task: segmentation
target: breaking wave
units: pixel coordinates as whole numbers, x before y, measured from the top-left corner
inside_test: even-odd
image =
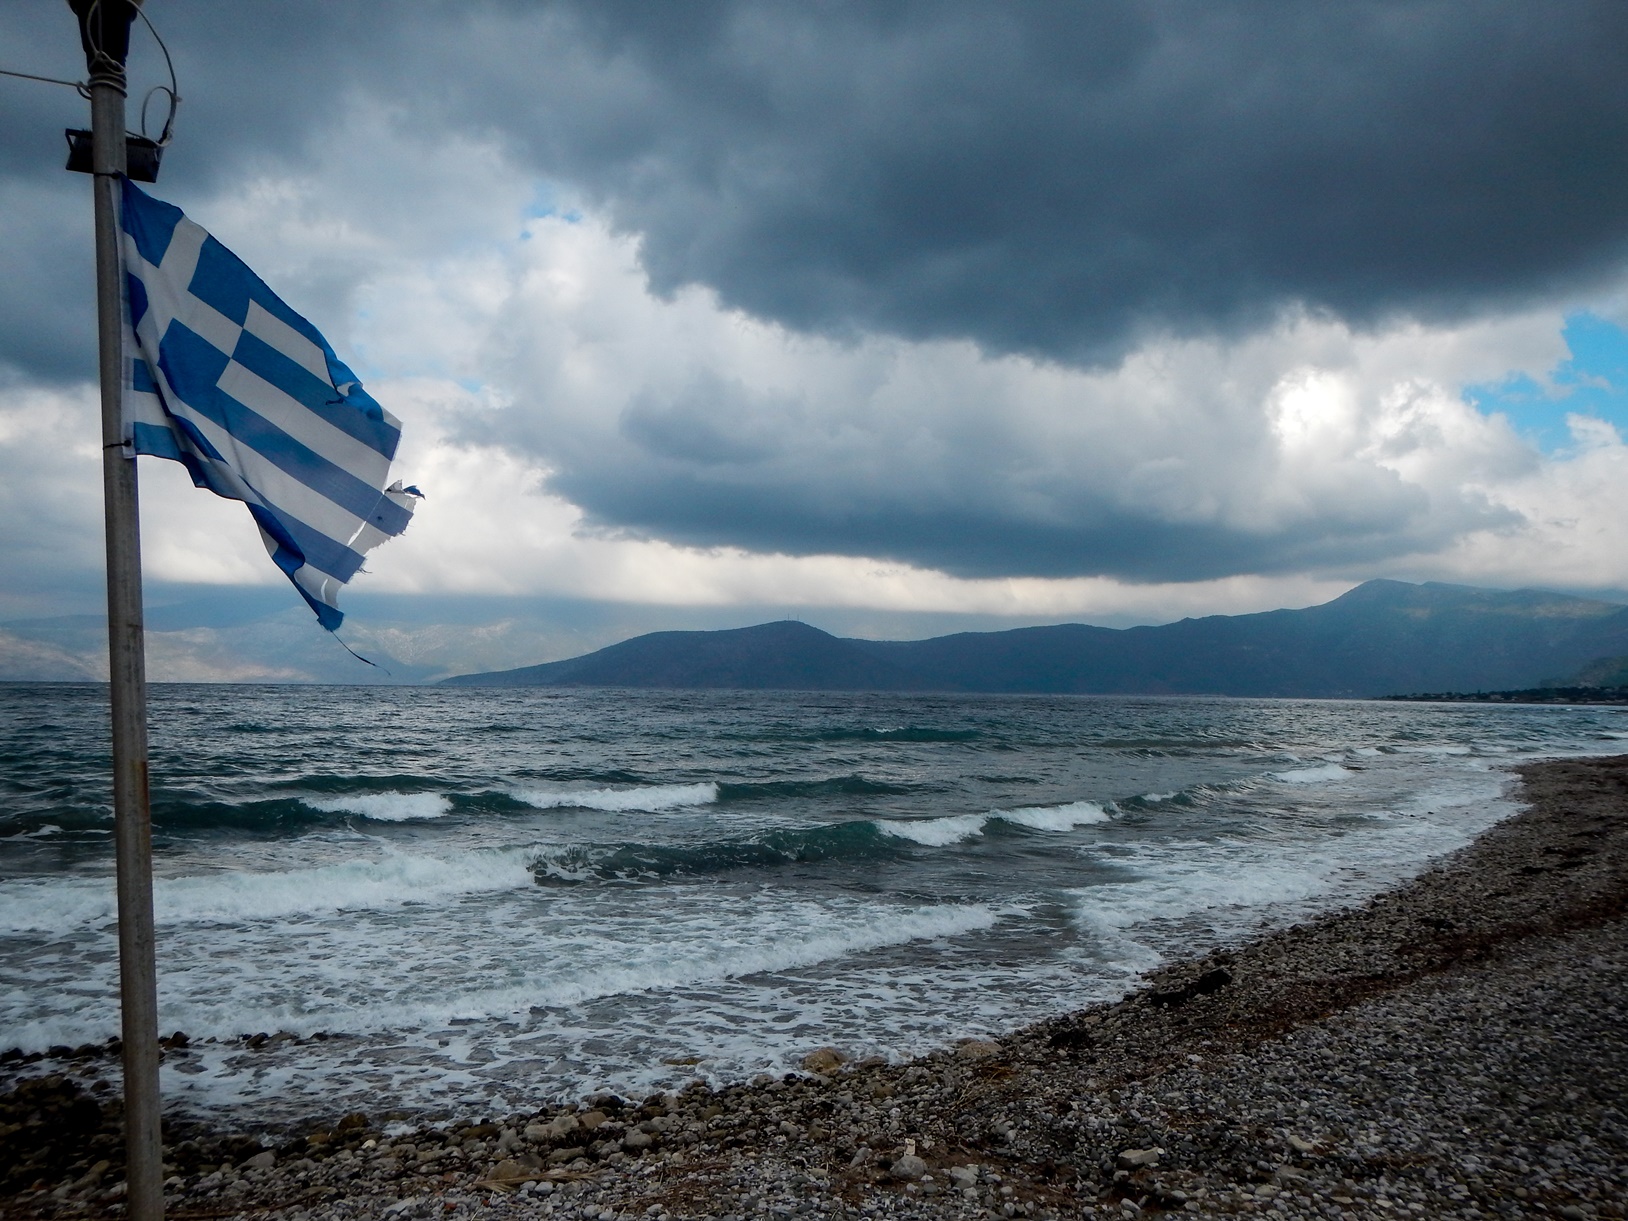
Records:
[[[1086,800],[1058,805],[997,810],[984,814],[971,814],[912,820],[878,820],[875,825],[885,835],[908,840],[927,846],[946,846],[966,841],[983,834],[992,822],[1044,831],[1065,832],[1081,826],[1107,822],[1111,817],[1101,805]]]
[[[1313,784],[1346,779],[1352,774],[1348,769],[1336,763],[1328,763],[1322,765],[1268,773],[1272,778],[1281,782],[1293,784]]]
[[[352,814],[373,820],[395,822],[435,819],[452,812],[452,802],[448,797],[435,793],[400,793],[392,792],[325,799],[307,800],[308,805],[321,812]]]

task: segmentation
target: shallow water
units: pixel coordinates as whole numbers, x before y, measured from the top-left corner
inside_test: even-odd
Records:
[[[165,1065],[167,1099],[188,1111],[249,1107],[265,1119],[388,1104],[435,1112],[501,1111],[601,1089],[630,1093],[791,1067],[815,1045],[896,1057],[1118,995],[1158,961],[1365,896],[1410,874],[1509,812],[1507,765],[1523,758],[1623,750],[1628,718],[1621,709],[1160,698],[163,686],[151,698],[161,1026],[188,1032],[195,1050]],[[66,686],[0,686],[0,1045],[32,1049],[102,1040],[118,1031],[104,689]],[[335,1036],[258,1051],[203,1041],[278,1030]]]

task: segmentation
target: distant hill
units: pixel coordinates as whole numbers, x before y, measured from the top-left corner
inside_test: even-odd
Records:
[[[1556,687],[1572,684],[1585,687],[1604,688],[1628,688],[1628,656],[1597,657],[1569,679],[1549,684]]]
[[[1628,606],[1536,590],[1498,591],[1443,584],[1374,580],[1322,606],[1237,616],[1216,616],[1121,630],[1075,624],[948,636],[918,641],[869,641],[837,638],[801,622],[783,622],[725,631],[652,633],[565,661],[443,680],[447,685],[560,686],[1140,694],[1167,693],[1266,696],[1362,697],[1425,691],[1507,690],[1539,686],[1548,675],[1578,673],[1599,659],[1628,656]]]
[[[661,632],[642,635],[577,658],[504,671],[442,679],[443,685],[574,686],[836,690],[914,690],[930,684],[886,660],[866,653],[857,642],[840,639],[801,622],[783,621],[734,630]]]

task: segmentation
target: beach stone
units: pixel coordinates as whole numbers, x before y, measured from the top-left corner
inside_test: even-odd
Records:
[[[972,1039],[964,1039],[956,1045],[956,1053],[960,1058],[973,1060],[986,1058],[998,1054],[1001,1050],[1000,1044],[990,1040]]]
[[[486,1177],[492,1181],[503,1182],[513,1182],[528,1177],[529,1170],[514,1159],[505,1159],[498,1162]]]
[[[574,1147],[570,1148],[558,1149],[549,1155],[548,1161],[550,1165],[564,1165],[583,1157],[586,1153],[586,1149],[582,1147]]]
[[[1116,1160],[1118,1167],[1125,1170],[1133,1170],[1157,1165],[1160,1159],[1161,1149],[1126,1149],[1119,1153]]]
[[[93,1164],[73,1185],[75,1190],[91,1188],[99,1185],[101,1179],[110,1166],[110,1161],[103,1159]]]
[[[828,1076],[847,1062],[848,1057],[833,1047],[825,1046],[812,1051],[803,1057],[800,1065],[807,1071]]]
[[[335,1135],[342,1135],[366,1130],[368,1126],[368,1116],[362,1112],[351,1112],[342,1117],[333,1129]]]
[[[947,1172],[948,1176],[957,1187],[966,1188],[975,1186],[979,1177],[978,1169],[973,1166],[951,1166]]]
[[[265,1150],[246,1159],[240,1164],[242,1168],[249,1169],[264,1170],[273,1168],[276,1164],[275,1154],[269,1150]]]
[[[924,1160],[916,1154],[907,1153],[895,1159],[890,1168],[889,1173],[893,1178],[906,1181],[920,1180],[927,1172],[928,1168]]]
[[[581,1127],[589,1131],[593,1131],[605,1123],[609,1117],[603,1112],[598,1110],[591,1110],[580,1117],[578,1121]]]
[[[621,1144],[625,1150],[638,1152],[650,1148],[654,1141],[654,1137],[646,1132],[635,1130],[627,1133],[622,1139]]]
[[[525,1126],[521,1135],[528,1141],[534,1143],[545,1143],[552,1139],[554,1132],[550,1125],[534,1123]]]
[[[579,1130],[580,1125],[578,1118],[572,1114],[566,1114],[556,1118],[546,1125],[550,1139],[557,1139]]]

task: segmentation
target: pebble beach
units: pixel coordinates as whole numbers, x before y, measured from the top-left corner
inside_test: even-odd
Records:
[[[1628,756],[1539,762],[1519,768],[1524,808],[1416,878],[1365,903],[1158,970],[1121,1002],[1087,1008],[992,1039],[970,1039],[901,1064],[854,1061],[839,1047],[810,1049],[801,1074],[627,1099],[602,1095],[552,1109],[415,1128],[381,1098],[373,1111],[320,1117],[300,1130],[225,1130],[177,1121],[166,1135],[168,1215],[178,1218],[499,1218],[1118,1217],[1146,1215],[1328,1217],[1628,1217],[1628,904]],[[0,1067],[0,1219],[123,1216],[115,1069],[11,1055]]]

